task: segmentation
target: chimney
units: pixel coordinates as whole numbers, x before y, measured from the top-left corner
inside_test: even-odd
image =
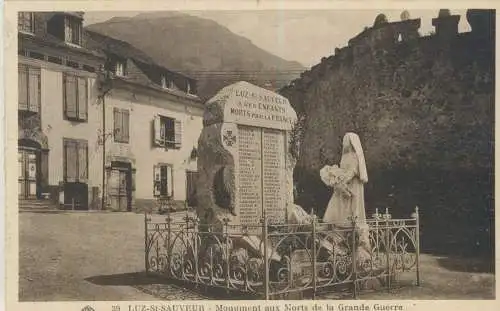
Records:
[[[444,38],[449,37],[453,37],[458,34],[458,26],[460,19],[460,15],[452,15],[448,9],[440,9],[439,13],[437,18],[432,19],[432,24],[436,30],[436,35]]]

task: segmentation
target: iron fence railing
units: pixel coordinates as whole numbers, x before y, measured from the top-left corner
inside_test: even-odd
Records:
[[[149,214],[145,214],[145,263],[147,273],[155,273],[169,278],[246,294],[251,294],[267,300],[295,292],[301,293],[308,292],[314,297],[319,291],[335,291],[344,284],[351,288],[355,298],[360,288],[370,280],[375,280],[390,290],[394,280],[403,272],[414,271],[416,275],[416,285],[420,284],[419,257],[419,215],[417,207],[410,219],[392,219],[387,210],[385,214],[374,213],[373,218],[359,224],[354,218],[349,224],[318,222],[314,216],[309,224],[302,225],[290,224],[272,225],[264,218],[258,226],[243,226],[231,225],[226,221],[221,230],[199,224],[196,217],[187,216],[181,221],[167,217],[165,222],[154,222]]]

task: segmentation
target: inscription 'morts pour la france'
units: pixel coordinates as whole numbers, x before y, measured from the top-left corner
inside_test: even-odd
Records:
[[[238,126],[239,151],[239,190],[238,203],[239,209],[240,221],[242,225],[256,225],[262,216],[262,186],[261,182],[262,174],[261,170],[262,164],[261,149],[262,151],[261,140],[261,129],[257,128],[242,126]]]

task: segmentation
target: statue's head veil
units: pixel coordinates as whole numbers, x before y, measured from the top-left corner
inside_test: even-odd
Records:
[[[363,150],[361,144],[359,136],[356,134],[351,132],[347,132],[344,137],[343,144],[346,145],[348,141],[349,142],[353,148],[356,154],[358,159],[359,169],[360,180],[365,184],[368,180],[366,164]]]

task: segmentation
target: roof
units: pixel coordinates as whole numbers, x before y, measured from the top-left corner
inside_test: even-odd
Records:
[[[183,80],[188,81],[192,84],[196,84],[196,80],[180,73],[169,70],[155,62],[149,55],[125,41],[110,37],[94,31],[86,29],[87,47],[91,49],[98,50],[104,53],[113,55],[124,60],[132,60],[137,68],[141,71],[141,76],[146,77],[148,81],[141,79],[136,76],[136,82],[144,85],[159,84],[161,83],[161,75],[165,75],[174,81],[178,81]]]
[[[154,60],[150,57],[144,52],[136,48],[127,42],[110,37],[91,30],[85,29],[86,44],[87,48],[100,51],[106,53],[111,53],[121,58],[128,59],[132,59],[148,64],[155,64]]]

